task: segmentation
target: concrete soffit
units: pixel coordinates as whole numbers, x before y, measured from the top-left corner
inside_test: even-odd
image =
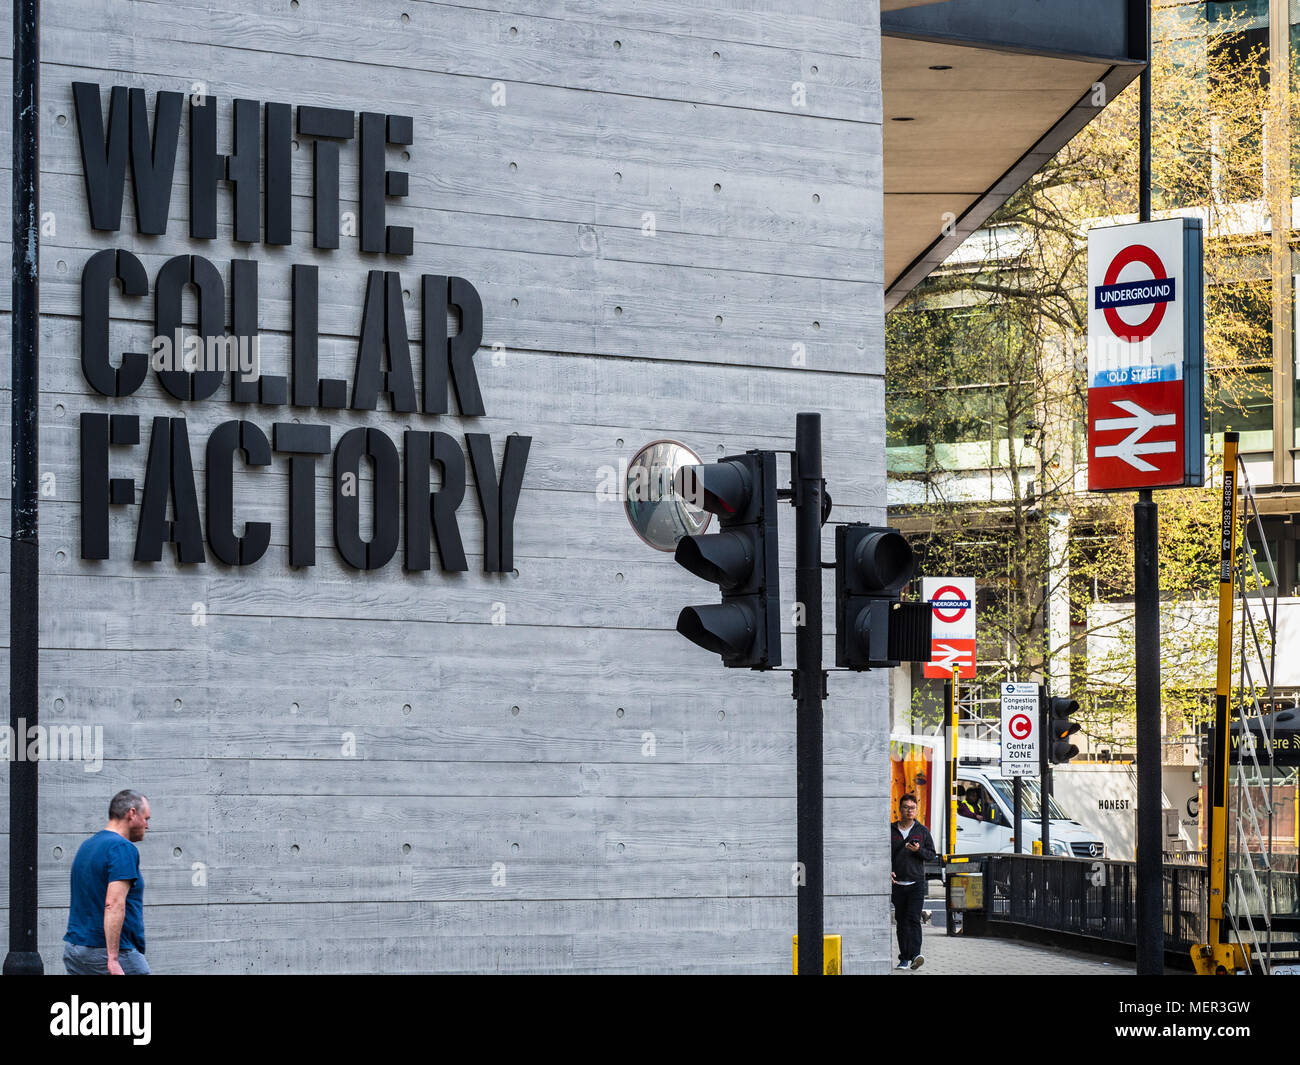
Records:
[[[1145,60],[1145,40],[1129,44],[1137,35],[1131,17],[1141,0],[1042,0],[1028,9],[1044,22],[1041,27],[1024,17],[1024,5],[1015,0],[952,0],[919,6],[882,5],[883,140],[886,308],[891,310],[1101,110],[1093,100],[1111,101],[1139,75]],[[1097,32],[1090,35],[1080,19],[1092,20]]]

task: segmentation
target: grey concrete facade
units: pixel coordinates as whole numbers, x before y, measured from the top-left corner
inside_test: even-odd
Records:
[[[150,962],[156,972],[697,971],[788,972],[795,921],[795,733],[789,674],[731,670],[672,631],[680,606],[714,601],[714,590],[641,542],[603,485],[645,442],[674,437],[708,460],[753,447],[792,448],[795,411],[821,410],[834,521],[885,518],[880,43],[876,0],[828,0],[798,14],[777,0],[735,6],[674,0],[481,3],[60,0],[45,6],[42,30],[42,210],[52,219],[41,247],[41,722],[103,728],[103,768],[49,760],[40,771],[41,948],[48,972],[59,972],[71,860],[81,839],[103,825],[109,795],[129,785],[151,796],[154,824],[142,847]],[[206,493],[205,441],[228,419],[328,425],[332,442],[361,425],[401,442],[405,428],[490,434],[498,470],[508,433],[533,438],[514,527],[516,573],[483,574],[483,527],[472,484],[457,513],[470,571],[407,573],[401,552],[381,570],[356,571],[334,549],[328,455],[316,469],[316,565],[289,566],[286,457],[235,473],[235,520],[271,522],[271,549],[254,565],[180,564],[168,544],[159,563],[132,562],[152,418],[185,417],[199,501]],[[150,296],[112,300],[111,351],[145,351],[153,332],[153,280],[172,255],[205,256],[228,283],[231,259],[257,259],[263,373],[288,372],[292,264],[320,267],[321,376],[352,380],[368,270],[399,271],[419,390],[420,274],[465,276],[484,300],[484,343],[475,360],[487,415],[395,413],[382,394],[375,412],[231,404],[227,385],[201,403],[172,400],[152,373],[134,396],[107,399],[90,388],[80,366],[82,267],[102,248],[130,249],[147,270]],[[385,165],[410,172],[409,195],[389,201],[388,224],[414,227],[412,256],[364,254],[346,228],[336,251],[312,248],[310,137],[293,150],[293,244],[235,243],[229,188],[219,189],[216,240],[191,240],[185,118],[165,235],[137,235],[128,174],[121,232],[91,229],[72,92],[73,81],[127,86],[156,91],[206,92],[218,107],[218,150],[230,152],[233,98],[413,116],[410,162],[389,148]],[[833,674],[826,712],[827,931],[843,934],[847,973],[888,969],[888,692],[883,675]],[[110,449],[111,476],[135,478],[135,503],[111,507],[109,560],[82,560],[79,416],[86,412],[140,415],[141,444]],[[781,514],[783,604],[793,602],[793,512]],[[357,153],[343,146],[340,210],[357,211]],[[0,762],[0,832],[8,829],[7,766]],[[826,631],[833,632],[833,574],[827,572]],[[785,665],[794,663],[793,625],[786,614]],[[0,203],[7,262],[10,203]],[[0,325],[8,350],[8,285]]]

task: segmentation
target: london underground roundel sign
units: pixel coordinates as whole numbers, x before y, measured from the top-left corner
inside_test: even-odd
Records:
[[[1167,306],[1174,298],[1176,287],[1175,279],[1168,277],[1163,263],[1154,250],[1142,244],[1132,244],[1122,250],[1111,262],[1105,274],[1104,285],[1098,292],[1098,298],[1108,327],[1117,338],[1131,342],[1146,340],[1158,329],[1163,320]],[[1149,313],[1140,322],[1128,323],[1120,316],[1117,307],[1150,305]],[[1136,263],[1151,271],[1151,277],[1121,282],[1118,278],[1125,268]]]
[[[1198,219],[1173,218],[1156,222],[1093,228],[1088,235],[1088,489],[1114,490],[1203,484],[1204,469],[1201,224]]]
[[[952,585],[945,585],[934,592],[930,599],[935,618],[949,625],[959,622],[971,607],[970,599],[967,593]]]

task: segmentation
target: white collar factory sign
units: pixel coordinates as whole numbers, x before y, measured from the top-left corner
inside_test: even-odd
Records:
[[[475,286],[461,277],[427,274],[420,277],[422,313],[418,391],[399,272],[371,268],[366,277],[352,381],[319,378],[319,267],[291,265],[292,325],[285,360],[288,376],[266,373],[258,349],[258,260],[238,257],[229,261],[230,329],[225,319],[227,281],[212,260],[185,253],[164,260],[152,281],[154,320],[149,352],[110,353],[110,298],[137,301],[150,295],[150,280],[140,259],[128,249],[106,249],[89,256],[81,275],[81,366],[88,385],[108,398],[134,395],[153,371],[163,391],[182,404],[217,401],[226,387],[230,404],[253,408],[376,411],[383,401],[392,413],[446,416],[452,390],[462,417],[485,414],[473,358],[482,340],[482,304]],[[160,414],[151,421],[133,560],[157,563],[169,541],[180,563],[206,562],[205,538],[213,556],[231,566],[251,566],[267,554],[272,532],[268,522],[236,524],[237,466],[266,467],[280,453],[288,469],[288,563],[298,567],[315,565],[316,481],[322,456],[332,455],[332,517],[335,546],[346,564],[366,571],[387,565],[404,539],[403,566],[411,572],[430,569],[432,540],[444,571],[468,569],[456,514],[466,491],[465,450],[446,432],[407,428],[399,448],[382,428],[353,427],[332,442],[330,425],[281,417],[269,432],[243,417],[219,423],[206,440],[206,520],[200,515],[186,418]],[[291,245],[291,153],[294,134],[312,140],[312,239],[317,250],[340,249],[340,152],[356,152],[360,180],[356,235],[361,253],[393,257],[413,254],[413,230],[386,224],[387,201],[408,193],[408,173],[385,168],[389,149],[413,143],[411,117],[285,104],[233,100],[233,153],[216,152],[218,100],[208,94],[188,97],[190,238],[216,240],[218,187],[230,189],[232,239],[242,244]],[[97,83],[72,84],[90,217],[94,230],[120,231],[126,171],[130,169],[138,234],[166,236],[184,96],[158,91],[151,132],[143,89],[113,86],[106,123]],[[109,559],[109,508],[135,503],[135,479],[110,476],[115,451],[142,443],[138,414],[80,414],[81,557]],[[498,477],[489,434],[464,434],[483,523],[485,572],[506,572],[513,568],[513,528],[531,437],[509,435]],[[361,539],[360,467],[363,457],[372,462],[372,536]],[[196,295],[197,329],[187,336],[182,327],[182,296],[188,285]],[[432,464],[440,466],[441,487],[430,493]],[[459,314],[460,329],[448,335],[449,310]]]

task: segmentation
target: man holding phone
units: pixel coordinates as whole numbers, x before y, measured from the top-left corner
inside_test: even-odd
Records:
[[[918,802],[915,795],[907,793],[899,801],[899,819],[891,824],[891,870],[892,894],[899,946],[898,970],[915,970],[923,966],[921,916],[926,888],[924,864],[937,858],[931,835],[927,828],[917,820]]]

